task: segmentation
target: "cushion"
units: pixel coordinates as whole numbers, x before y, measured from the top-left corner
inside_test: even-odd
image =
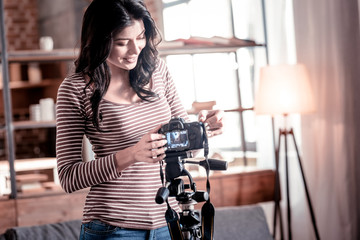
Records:
[[[264,212],[260,205],[244,205],[246,206],[224,207],[220,207],[215,209],[214,233],[214,240],[232,240],[236,239],[247,240],[273,240],[272,236],[269,230]]]
[[[15,227],[7,230],[4,234],[7,240],[50,240],[48,239],[55,240],[67,240],[78,239],[80,234],[81,220],[74,220],[72,221],[68,221],[59,223],[51,224],[47,224],[38,226],[20,227]]]

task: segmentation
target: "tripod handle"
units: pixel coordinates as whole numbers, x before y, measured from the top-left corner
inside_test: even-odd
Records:
[[[227,170],[228,166],[228,162],[226,161],[219,160],[215,159],[208,159],[210,169],[208,170]],[[202,160],[204,161],[200,161],[199,165],[205,168],[207,168],[207,165],[206,160]]]
[[[168,198],[170,192],[168,188],[164,187],[160,187],[162,188],[159,188],[155,198],[155,202],[159,204],[161,204],[165,202]]]

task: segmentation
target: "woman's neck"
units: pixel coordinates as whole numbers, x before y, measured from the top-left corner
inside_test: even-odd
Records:
[[[110,82],[108,89],[104,96],[104,99],[115,103],[122,104],[128,104],[135,103],[141,101],[141,100],[137,95],[132,87],[131,87],[129,79],[129,71],[126,71],[121,69],[116,71],[112,71]]]

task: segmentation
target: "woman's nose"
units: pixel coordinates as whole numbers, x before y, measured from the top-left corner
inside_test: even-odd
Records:
[[[138,40],[134,40],[130,42],[129,48],[129,52],[132,54],[139,54],[141,50],[141,48],[138,42],[136,41]]]

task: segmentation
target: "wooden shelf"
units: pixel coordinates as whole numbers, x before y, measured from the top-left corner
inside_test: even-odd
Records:
[[[39,170],[44,169],[53,169],[57,167],[57,165],[56,158],[36,158],[32,159],[19,159],[15,160],[15,165],[14,163],[15,170],[16,172],[23,171]],[[0,167],[1,171],[5,171],[3,172],[9,171],[9,163],[6,161],[0,161]]]
[[[242,112],[252,110],[254,110],[254,107],[249,107],[251,108],[242,108],[228,109],[223,110],[226,112]]]
[[[50,86],[59,85],[63,79],[43,79],[41,82],[37,83],[33,83],[26,81],[11,81],[9,84],[10,89],[19,89],[38,88],[46,87]],[[0,90],[2,90],[3,89],[1,85]]]
[[[198,45],[186,45],[181,47],[171,48],[159,48],[159,52],[160,56],[174,55],[187,54],[194,54],[215,53],[224,53],[233,52],[239,49],[239,48],[250,47],[262,47],[265,45],[261,44],[253,44],[249,45],[232,45],[224,46],[226,45],[218,46]]]
[[[28,129],[47,128],[52,128],[56,127],[56,120],[52,120],[54,121],[17,121],[13,122],[13,129],[15,130],[24,129]],[[5,127],[6,126],[0,126],[0,131],[2,131],[6,130]]]
[[[65,61],[73,61],[75,60],[78,53],[78,49],[55,49],[50,51],[40,50],[25,50],[9,51],[8,54],[8,59],[9,63],[18,62],[44,62]]]
[[[49,128],[56,127],[56,122],[55,120],[53,121],[38,121],[40,122],[32,121],[21,121],[13,122],[13,126],[15,130],[20,129],[26,129],[43,128]]]

